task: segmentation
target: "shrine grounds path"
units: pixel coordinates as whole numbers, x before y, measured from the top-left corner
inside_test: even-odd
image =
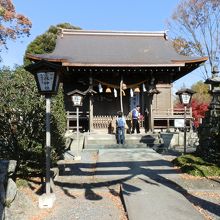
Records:
[[[148,148],[146,149],[104,149],[96,151],[87,151],[83,152],[81,161],[67,162],[62,165],[63,171],[55,179],[55,188],[59,194],[57,197],[57,203],[61,206],[45,219],[98,219],[126,219],[126,213],[129,220],[162,219],[195,220],[204,219],[220,219],[220,184],[218,180],[191,178],[183,174],[169,162],[169,157],[161,155]],[[205,199],[209,192],[213,194],[212,201]],[[125,212],[119,200],[120,196],[124,203]],[[76,198],[80,199],[80,202],[71,202]]]
[[[178,168],[174,167],[170,161],[174,157],[171,155],[161,155],[148,148],[146,149],[107,149],[83,151],[81,161],[66,161],[60,164],[60,168],[61,172],[55,177],[53,189],[56,195],[56,200],[53,208],[49,210],[40,210],[30,219],[62,220],[60,219],[69,220],[75,219],[86,220],[127,220],[152,220],[195,220],[212,219],[216,220],[220,219],[220,179],[196,178],[185,175],[180,172]]]

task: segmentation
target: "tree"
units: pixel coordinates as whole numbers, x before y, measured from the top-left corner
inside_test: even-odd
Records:
[[[25,56],[27,53],[36,54],[46,54],[51,53],[54,49],[55,48],[57,35],[60,28],[77,29],[81,29],[78,27],[76,27],[68,23],[63,23],[55,26],[50,26],[49,28],[44,34],[40,35],[33,40],[27,47],[26,51],[25,52]],[[24,64],[26,65],[30,64],[30,61],[24,57]]]
[[[42,168],[44,168],[45,154],[44,156],[45,134],[45,101],[44,97],[39,95],[37,89],[33,76],[21,67],[17,67],[16,70],[12,71],[8,69],[2,69],[0,73],[0,158],[5,159],[13,159],[17,161],[17,170],[19,175],[26,176],[32,173],[38,174],[42,172]],[[52,120],[51,118],[52,130],[51,128],[53,138],[52,141],[52,160],[55,161],[61,156],[65,146],[63,136],[54,113],[60,104],[53,97]]]
[[[45,139],[45,98],[38,93],[35,81],[32,75],[26,71],[25,71],[23,67],[17,67],[14,71],[7,69],[1,69],[0,72],[0,158],[17,160],[19,174],[25,176],[29,175],[31,173],[36,174],[42,172],[42,167],[44,170],[45,155],[44,151]],[[56,96],[52,98],[51,121],[52,151],[51,149],[52,162],[56,162],[57,159],[61,158],[65,148],[64,134],[66,129],[66,116],[64,106],[63,89],[61,84],[58,93]],[[27,51],[34,53],[41,53],[50,52],[54,49],[55,45],[56,34],[58,30],[58,27],[74,27],[68,24],[61,24],[57,26],[51,26],[49,30],[48,38],[44,38],[45,35],[40,36],[33,41]]]
[[[0,79],[0,130],[1,158],[8,159],[13,159],[17,160],[18,165],[18,169],[22,170],[31,158],[24,156],[25,152],[30,152],[29,156],[33,155],[32,149],[35,149],[40,155],[42,150],[40,150],[44,144],[43,130],[38,128],[43,126],[43,108],[43,99],[37,96],[36,86],[35,86],[33,77],[29,74],[25,73],[25,71],[20,68],[14,71],[7,69],[1,70]]]
[[[207,112],[209,104],[211,100],[211,97],[209,93],[209,85],[208,85],[201,81],[198,81],[198,82],[192,85],[191,89],[196,92],[193,96],[191,105],[192,107],[192,112],[194,120],[194,124],[196,128],[197,127],[200,125],[200,120],[205,117],[205,113]]]
[[[13,40],[24,35],[25,35],[29,36],[31,27],[32,26],[31,22],[28,18],[21,14],[16,13],[15,7],[14,6],[11,0],[1,0],[0,3],[0,51],[2,50],[2,46],[6,48],[7,49],[6,43],[7,44],[7,39],[13,39]]]
[[[202,120],[205,116],[206,111],[207,113],[208,107],[208,103],[201,103],[196,100],[197,99],[192,98],[191,104],[192,112],[193,122],[195,127],[198,128],[201,122],[201,118]],[[183,108],[184,106],[179,102],[178,101],[175,105],[175,108]]]
[[[220,0],[182,0],[174,12],[171,19],[168,24],[170,28],[175,35],[174,42],[174,46],[180,54],[188,55],[208,56],[211,69],[216,65],[219,65],[220,51],[220,26],[219,22],[220,18]],[[209,71],[204,64],[204,77],[207,78],[209,74],[208,73]]]
[[[191,89],[196,92],[193,96],[193,99],[197,101],[199,103],[205,103],[209,104],[211,100],[211,96],[209,92],[209,85],[204,83],[203,81],[199,81],[195,83],[191,86]]]
[[[201,122],[201,118],[202,120],[205,116],[206,111],[207,113],[208,107],[208,103],[203,102],[199,102],[195,99],[193,98],[191,103],[192,111],[192,115],[194,119],[194,125],[197,129],[198,128]]]

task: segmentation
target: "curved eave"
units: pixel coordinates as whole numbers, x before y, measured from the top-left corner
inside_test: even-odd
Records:
[[[185,60],[170,60],[174,63],[187,63],[185,64],[194,63],[199,63],[204,62],[208,60],[208,57],[200,57],[200,58]]]
[[[58,58],[47,56],[45,53],[44,55],[40,54],[26,54],[26,57],[31,60],[33,61],[37,61],[44,60],[51,62],[58,62],[62,63],[62,66],[79,67],[144,67],[182,67],[186,65],[186,64],[195,63],[202,63],[208,60],[208,57],[203,57],[194,59],[184,60],[171,60],[171,63],[156,63],[158,64],[153,63],[151,64],[137,63],[131,64],[133,63],[75,63],[68,60],[70,59],[64,58]]]
[[[40,55],[30,54],[27,53],[26,56],[26,58],[31,59],[29,60],[36,61],[45,60],[51,62],[59,62],[63,63],[64,62],[68,62],[68,60],[63,58],[57,58],[45,57],[47,56],[43,57],[43,56],[39,54]]]

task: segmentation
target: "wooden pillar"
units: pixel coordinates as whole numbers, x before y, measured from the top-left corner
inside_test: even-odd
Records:
[[[144,118],[144,126],[145,132],[146,134],[149,130],[149,123],[150,111],[149,96],[144,92],[142,92],[142,107],[145,107],[143,108]]]
[[[92,95],[90,95],[89,100],[89,131],[92,132],[93,130],[93,99]]]
[[[150,95],[149,98],[149,108],[150,106],[149,113],[149,130],[153,132],[154,128],[153,121],[154,123],[153,118],[153,107],[152,103],[153,99],[153,95]]]
[[[91,133],[94,129],[93,128],[93,94],[91,93],[89,97],[89,130]],[[91,76],[89,79],[90,89],[93,89],[93,79]]]
[[[123,96],[122,91],[123,87],[122,89],[123,81],[122,77],[121,76],[120,87],[120,104],[122,114],[123,112]]]

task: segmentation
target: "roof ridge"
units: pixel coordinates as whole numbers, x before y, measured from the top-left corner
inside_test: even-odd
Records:
[[[167,38],[167,34],[168,30],[162,31],[125,31],[101,30],[84,30],[68,29],[64,29],[60,28],[60,34],[63,35],[73,35],[71,34],[78,35],[107,35],[111,36],[114,35],[123,36],[121,35],[128,36],[157,36],[164,37],[166,40]]]

